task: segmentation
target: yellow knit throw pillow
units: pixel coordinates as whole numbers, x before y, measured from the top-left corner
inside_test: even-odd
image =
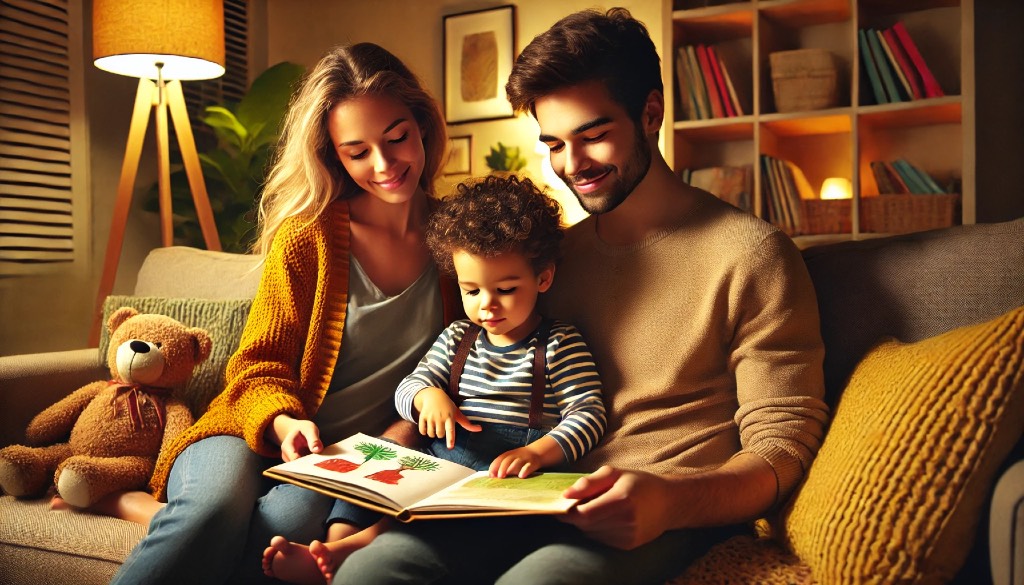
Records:
[[[889,340],[871,350],[855,369],[841,397],[824,442],[806,478],[783,513],[783,534],[792,550],[810,566],[817,583],[938,583],[950,580],[965,561],[996,470],[1021,435],[1024,424],[1024,306],[991,321],[958,329],[911,345]]]

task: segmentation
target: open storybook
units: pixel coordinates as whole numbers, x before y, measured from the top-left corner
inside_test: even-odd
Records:
[[[263,475],[303,487],[390,515],[404,522],[423,519],[566,513],[578,500],[562,498],[562,492],[585,474],[541,472],[524,479],[512,477],[502,479],[490,478],[487,470],[478,472],[470,468],[437,458],[427,454],[360,433],[325,448],[321,453],[308,455],[267,469]]]

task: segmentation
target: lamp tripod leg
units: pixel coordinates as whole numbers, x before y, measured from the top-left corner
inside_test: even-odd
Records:
[[[167,104],[169,108],[187,176],[201,229],[207,249],[219,251],[222,249],[199,159],[186,108],[180,81],[173,80],[166,83]]]
[[[112,290],[114,285],[122,248],[136,178],[151,109],[156,98],[157,87],[150,79],[141,78],[138,86],[118,188],[99,287],[94,309],[93,322],[90,332],[89,341],[91,347],[98,346],[100,337],[103,303]]]

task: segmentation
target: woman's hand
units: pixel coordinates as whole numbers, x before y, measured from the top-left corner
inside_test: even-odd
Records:
[[[564,497],[585,500],[562,518],[567,522],[575,525],[592,538],[614,547],[629,550],[653,540],[670,527],[671,514],[667,513],[670,499],[668,482],[658,476],[644,472],[623,470],[604,465],[596,472],[580,479],[563,493]]]
[[[434,387],[427,387],[419,391],[414,397],[413,405],[419,413],[419,432],[423,435],[438,439],[445,438],[448,449],[453,449],[455,442],[455,429],[457,424],[467,430],[477,432],[481,430],[480,425],[471,422],[459,409],[442,389]]]
[[[308,454],[319,452],[324,448],[319,436],[319,429],[312,420],[298,420],[286,414],[280,414],[275,417],[272,424],[272,428],[274,435],[281,447],[281,454],[283,461],[288,462]]]

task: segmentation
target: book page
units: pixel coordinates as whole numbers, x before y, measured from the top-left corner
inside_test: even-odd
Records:
[[[498,510],[544,512],[566,512],[578,501],[564,498],[560,495],[579,478],[587,474],[548,472],[535,474],[523,479],[512,477],[501,479],[488,477],[488,471],[481,471],[421,501],[410,509],[415,514],[432,511],[453,510],[479,511],[484,510]]]
[[[360,433],[327,447],[320,454],[311,454],[293,461],[274,466],[270,471],[283,475],[300,475],[305,480],[330,490],[347,491],[400,510],[445,487],[473,474],[472,469]]]

